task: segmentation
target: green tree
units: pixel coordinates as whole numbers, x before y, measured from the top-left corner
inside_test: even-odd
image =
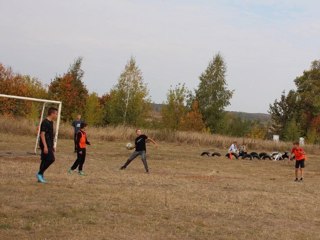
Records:
[[[285,139],[290,140],[297,137],[293,135],[293,130],[297,130],[300,136],[304,136],[309,135],[310,140],[314,139],[314,131],[320,132],[320,124],[317,117],[320,115],[320,60],[313,61],[309,70],[304,71],[302,76],[297,77],[294,81],[297,89],[296,91],[290,90],[287,96],[283,93],[279,101],[277,100],[270,106],[269,113],[271,114],[272,122],[272,132],[279,134]]]
[[[251,126],[249,132],[246,136],[250,138],[257,139],[265,139],[268,133],[268,129],[267,126],[258,121],[253,121],[251,124]]]
[[[49,95],[51,99],[62,101],[63,105],[62,112],[62,116],[64,120],[69,121],[77,114],[83,114],[85,109],[88,95],[88,91],[82,80],[83,76],[84,76],[84,72],[81,68],[82,58],[77,58],[66,73],[61,76],[58,76],[53,80],[49,86]]]
[[[46,99],[48,99],[48,93],[43,84],[38,80],[29,76],[24,76],[25,85],[27,89],[28,95],[35,98]],[[28,111],[27,118],[33,121],[37,124],[39,124],[40,113],[42,108],[43,103],[32,102],[28,102]]]
[[[184,116],[186,113],[186,106],[187,96],[189,92],[187,88],[186,89],[185,84],[179,84],[174,88],[170,88],[168,93],[167,94],[167,100],[161,112],[162,118],[163,127],[174,130],[178,130],[180,127],[181,121]]]
[[[84,115],[86,123],[87,123],[91,126],[98,126],[103,124],[103,109],[100,103],[100,100],[97,94],[97,93],[94,92],[90,94],[87,100],[85,109],[85,113]]]
[[[318,134],[316,129],[312,128],[310,128],[307,133],[306,138],[308,144],[313,144],[317,143],[318,138],[319,140]]]
[[[304,71],[302,76],[295,78],[295,82],[297,89],[298,98],[297,109],[298,114],[300,118],[296,120],[300,123],[303,134],[307,134],[306,133],[310,127],[313,119],[320,115],[320,60],[316,60],[312,62],[310,70]]]
[[[285,132],[290,119],[294,118],[297,114],[298,105],[297,101],[298,97],[296,91],[292,90],[286,95],[284,91],[282,93],[280,100],[275,100],[275,102],[271,105],[270,103],[269,109],[269,113],[271,117],[272,125],[271,124],[271,129],[274,134],[277,134],[281,136],[279,137],[285,138]]]
[[[211,132],[219,132],[224,116],[224,111],[225,107],[229,105],[233,94],[233,91],[227,89],[227,83],[225,78],[226,72],[226,65],[223,58],[220,54],[216,54],[212,60],[209,64],[206,70],[201,74],[200,78],[200,82],[197,90],[196,91],[196,97],[199,102],[200,110],[204,118],[206,125],[210,128]]]
[[[111,90],[109,95],[110,99],[107,104],[105,114],[106,112],[105,120],[112,124],[139,125],[143,125],[148,117],[150,110],[150,105],[149,92],[146,85],[143,80],[142,73],[136,63],[135,59],[132,57],[126,65],[124,70],[119,77],[117,85]]]
[[[227,113],[225,114],[224,115],[223,124],[221,124],[221,128],[220,133],[226,135],[238,137],[243,137],[247,135],[250,132],[253,122],[248,120],[243,120],[241,117],[237,116],[233,113]]]
[[[105,93],[107,94],[102,95],[99,100],[100,101],[100,105],[102,109],[102,125],[106,125],[110,124],[108,116],[108,112],[109,108],[108,106],[110,102],[111,98],[111,97],[110,93]]]
[[[284,134],[284,139],[287,141],[298,141],[301,133],[298,125],[295,119],[296,118],[291,118],[286,126]]]

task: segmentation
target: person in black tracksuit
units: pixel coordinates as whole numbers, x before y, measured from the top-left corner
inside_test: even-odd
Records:
[[[38,182],[42,183],[46,183],[46,180],[44,178],[44,173],[55,160],[55,158],[54,151],[55,153],[54,144],[54,131],[53,122],[57,119],[58,113],[58,112],[57,108],[50,107],[48,110],[48,114],[47,118],[42,121],[40,128],[40,141],[39,143],[41,151],[41,161],[38,173],[36,175]]]
[[[86,145],[91,145],[87,138],[87,133],[86,135],[85,129],[87,125],[86,123],[82,122],[81,125],[80,131],[78,131],[76,140],[77,148],[77,158],[74,163],[68,171],[70,174],[76,169],[78,168],[78,171],[79,175],[85,175],[83,171],[83,167],[86,157]]]
[[[157,145],[157,143],[152,139],[143,134],[142,134],[140,129],[137,129],[136,131],[137,137],[135,140],[135,150],[131,155],[126,162],[120,169],[121,170],[122,170],[126,169],[129,164],[137,157],[140,155],[145,168],[146,173],[149,173],[149,170],[146,158],[146,141],[150,141],[154,144]]]

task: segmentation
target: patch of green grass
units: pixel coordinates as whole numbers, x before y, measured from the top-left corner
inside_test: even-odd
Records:
[[[0,229],[5,230],[12,229],[12,226],[10,224],[6,223],[0,223]]]

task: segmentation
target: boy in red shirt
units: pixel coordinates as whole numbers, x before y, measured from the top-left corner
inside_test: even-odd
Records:
[[[87,135],[85,131],[87,126],[87,124],[83,122],[81,124],[80,131],[78,131],[76,140],[77,148],[77,158],[72,166],[68,171],[69,174],[72,174],[73,171],[78,168],[78,171],[79,175],[84,176],[83,167],[86,157],[86,145],[91,145],[87,138]]]
[[[304,150],[300,147],[299,142],[295,142],[294,141],[293,146],[291,153],[291,159],[292,161],[294,155],[296,161],[295,166],[295,174],[296,178],[295,181],[297,182],[299,181],[298,176],[299,168],[300,170],[300,177],[301,175],[300,181],[303,181],[303,174],[304,172],[306,155]]]

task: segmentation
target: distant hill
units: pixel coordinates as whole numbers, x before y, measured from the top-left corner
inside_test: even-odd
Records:
[[[164,105],[165,104],[160,104],[152,103],[152,105],[153,111],[157,112],[161,112],[161,110]]]
[[[257,120],[264,123],[267,122],[269,122],[271,119],[269,114],[259,113],[252,113],[240,112],[230,111],[229,113],[233,114],[240,117],[241,119],[254,121]]]
[[[233,114],[239,117],[244,120],[248,120],[255,121],[255,120],[259,121],[263,123],[269,122],[270,120],[270,116],[269,114],[259,113],[250,113],[242,112],[230,111],[227,113]],[[161,112],[161,110],[164,105],[165,104],[159,104],[153,103],[152,106],[154,112],[159,113]]]

